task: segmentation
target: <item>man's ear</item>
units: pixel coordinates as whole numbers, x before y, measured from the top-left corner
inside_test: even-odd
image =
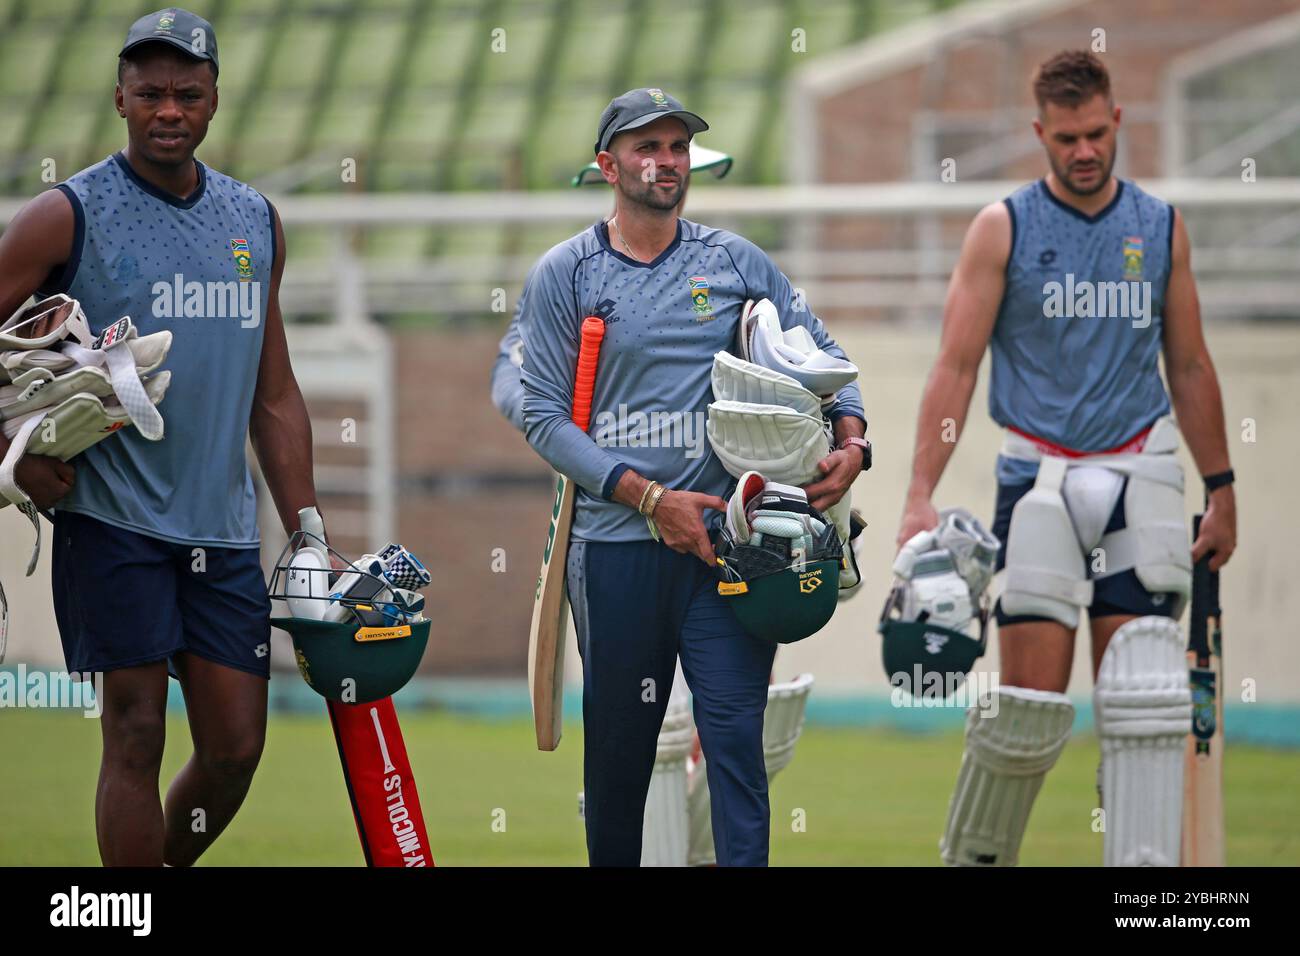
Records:
[[[115,87],[114,99],[116,108],[120,116],[125,118],[124,93],[121,85],[117,84]]]
[[[209,121],[214,117],[218,107],[219,93],[218,88],[214,86],[212,105],[209,116]]]
[[[619,175],[617,163],[612,153],[608,151],[600,151],[596,157],[596,163],[602,175],[609,184],[613,185],[618,181]]]

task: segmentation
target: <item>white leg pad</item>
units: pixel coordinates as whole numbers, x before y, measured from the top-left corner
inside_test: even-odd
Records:
[[[803,674],[790,682],[770,686],[764,718],[764,750],[765,766],[769,782],[790,763],[796,745],[803,729],[806,704],[815,680],[811,674]]]
[[[1123,625],[1112,638],[1102,660],[1094,693],[1096,723],[1102,754],[1100,790],[1105,813],[1104,860],[1106,866],[1178,866],[1180,854],[1185,739],[1191,727],[1191,700],[1181,632],[1175,621],[1164,617],[1146,616]]]
[[[689,704],[680,708],[669,707],[659,732],[659,746],[655,753],[654,773],[650,778],[650,790],[646,792],[646,809],[641,828],[641,866],[685,866],[689,831],[686,809],[686,760],[694,746],[695,728]]]
[[[711,821],[711,800],[707,777],[706,759],[702,757],[690,770],[688,789],[689,842],[688,866],[711,866],[717,863]]]
[[[1070,736],[1075,709],[1065,694],[1006,686],[996,691],[996,715],[980,716],[993,708],[974,707],[968,712],[965,750],[940,849],[944,862],[950,865],[1011,866],[1017,863],[1019,848],[1033,804],[1045,776],[1057,760]]]
[[[666,713],[657,742],[656,760],[648,792],[643,824],[641,866],[686,866],[689,836],[687,796],[688,783],[687,760],[694,746],[695,729],[688,693],[679,662]]]

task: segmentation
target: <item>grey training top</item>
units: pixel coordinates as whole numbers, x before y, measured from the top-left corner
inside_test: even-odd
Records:
[[[847,357],[767,255],[751,242],[732,233],[680,219],[676,239],[651,263],[641,263],[612,248],[606,223],[599,223],[549,250],[535,268],[525,288],[520,328],[523,344],[524,422],[528,441],[540,455],[579,486],[572,535],[577,540],[613,542],[649,539],[647,524],[632,508],[608,500],[626,468],[673,488],[723,496],[733,481],[712,452],[705,430],[714,354],[734,350],[737,323],[747,299],[771,299],[785,328],[804,325],[821,348],[838,357]],[[573,387],[583,318],[594,315],[605,321],[588,435],[571,422]],[[832,420],[849,414],[865,420],[858,386],[843,387],[827,411]],[[705,520],[719,522],[721,516],[709,511]]]

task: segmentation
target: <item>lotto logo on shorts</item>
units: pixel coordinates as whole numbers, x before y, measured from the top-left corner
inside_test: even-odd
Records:
[[[235,261],[237,274],[242,282],[253,279],[253,273],[250,250],[246,239],[231,237],[230,242],[231,251]]]

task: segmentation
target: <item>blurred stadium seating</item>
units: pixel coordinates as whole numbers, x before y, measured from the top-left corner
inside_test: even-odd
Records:
[[[340,156],[357,160],[357,189],[372,191],[518,190],[556,188],[588,159],[595,120],[612,95],[639,84],[668,87],[714,121],[713,139],[750,160],[732,174],[739,182],[777,182],[781,175],[780,121],[791,29],[805,29],[809,55],[828,52],[953,3],[949,0],[663,0],[212,0],[191,6],[212,21],[221,44],[220,111],[199,154],[207,163],[273,193],[341,191]],[[61,175],[97,161],[122,146],[121,123],[109,107],[120,40],[132,19],[155,8],[154,0],[0,0],[0,192],[24,197],[44,187],[39,163],[52,157]],[[498,226],[483,230],[388,229],[368,234],[361,246],[369,256],[400,259],[500,251],[503,243],[535,253],[555,241],[552,231],[531,237]],[[328,235],[296,228],[291,239],[298,256],[328,249]]]

